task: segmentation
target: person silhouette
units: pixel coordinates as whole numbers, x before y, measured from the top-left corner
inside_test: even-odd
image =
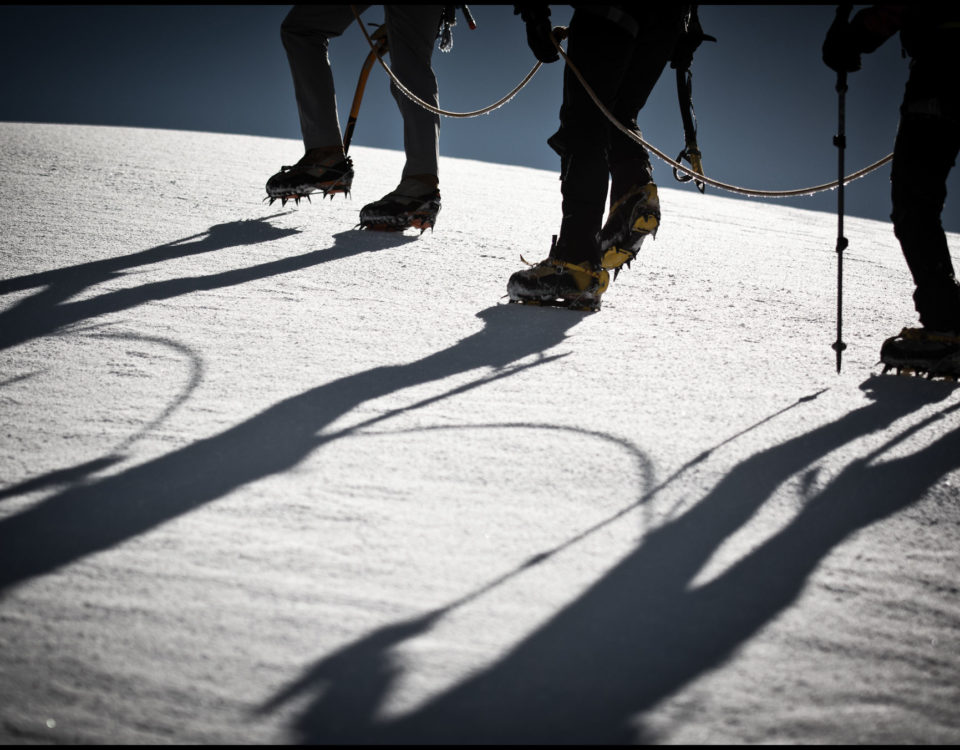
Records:
[[[861,54],[872,52],[899,31],[904,52],[910,56],[910,70],[900,110],[900,119],[894,147],[891,180],[892,209],[891,220],[915,286],[913,298],[922,328],[904,328],[899,335],[886,339],[881,349],[881,360],[886,367],[911,368],[933,374],[960,374],[960,284],[956,279],[941,218],[946,196],[946,181],[960,148],[960,85],[956,74],[960,44],[960,10],[952,4],[921,3],[906,5],[876,5],[863,8],[848,21],[841,13],[829,28],[821,50],[824,64],[838,72],[855,72],[861,68]]]
[[[559,130],[546,141],[561,158],[562,222],[546,259],[511,275],[506,288],[512,302],[561,305],[596,311],[609,284],[609,271],[616,273],[635,258],[645,237],[655,235],[660,221],[660,207],[648,152],[607,120],[568,65],[565,66]],[[700,26],[695,5],[658,3],[611,5],[576,5],[569,27],[567,56],[617,121],[637,133],[637,117],[668,62],[682,70],[688,68],[695,50],[706,37]],[[539,61],[549,63],[560,59],[554,43],[549,5],[515,5],[526,26],[528,44]],[[610,211],[601,228],[610,180]]]

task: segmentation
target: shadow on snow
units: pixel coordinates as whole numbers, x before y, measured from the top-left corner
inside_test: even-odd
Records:
[[[903,439],[960,407],[957,403],[897,435],[873,453],[850,463],[830,484],[807,498],[796,519],[713,580],[693,589],[692,581],[717,548],[746,522],[783,482],[845,444],[882,429],[921,407],[941,401],[954,390],[949,385],[888,377],[872,377],[862,385],[872,402],[835,421],[752,456],[734,467],[707,495],[685,513],[648,533],[632,552],[577,599],[488,668],[405,715],[384,719],[377,716],[400,670],[390,652],[404,641],[429,631],[450,607],[381,628],[313,665],[259,709],[266,713],[295,696],[312,698],[293,724],[295,733],[303,742],[424,743],[619,743],[654,740],[636,728],[636,717],[721,663],[795,600],[822,558],[851,534],[908,507],[946,474],[960,467],[960,429],[949,432],[912,455],[875,464],[875,460]]]
[[[74,302],[67,301],[87,289],[121,275],[128,270],[184,257],[273,241],[299,233],[296,229],[277,229],[268,221],[284,214],[279,213],[257,219],[233,221],[215,225],[203,232],[125,256],[112,257],[0,281],[0,295],[37,288],[41,290],[0,313],[0,350],[64,330],[76,330],[79,323],[104,315],[130,309],[145,303],[205,290],[217,289],[291,272],[365,252],[389,248],[415,241],[414,236],[360,233],[350,230],[334,235],[334,246],[293,257],[211,275],[158,281]],[[76,485],[124,459],[122,454],[138,437],[154,428],[188,399],[202,378],[203,362],[197,353],[172,339],[149,335],[122,334],[99,331],[90,334],[96,338],[118,339],[163,345],[185,355],[191,364],[190,378],[182,392],[150,423],[114,449],[111,455],[56,470],[0,490],[0,500],[36,490],[65,485]],[[38,372],[15,376],[1,383],[0,388],[34,377]]]
[[[404,412],[410,411],[564,356],[544,354],[564,339],[568,330],[583,318],[582,312],[518,309],[497,305],[477,313],[485,327],[450,347],[408,364],[378,367],[329,382],[277,403],[235,427],[158,458],[83,485],[69,487],[0,523],[0,590],[114,546],[221,497],[250,482],[290,469],[324,444]],[[493,368],[471,381],[411,405],[374,416],[350,428],[324,434],[325,427],[360,404],[420,384],[438,381],[479,368]],[[83,478],[92,466],[108,465],[112,459],[108,457],[67,471]],[[26,483],[50,484],[69,477],[56,473]],[[538,354],[530,363],[519,361]]]
[[[380,629],[316,663],[261,708],[266,712],[298,694],[310,696],[293,729],[304,742],[635,742],[634,718],[722,662],[795,600],[823,557],[854,532],[910,506],[946,474],[960,467],[960,429],[947,433],[912,455],[874,463],[884,452],[931,421],[957,409],[957,404],[902,432],[874,453],[851,462],[831,483],[808,498],[795,520],[710,582],[693,588],[690,583],[718,547],[752,517],[783,482],[849,442],[886,428],[911,412],[944,399],[953,389],[942,384],[879,377],[863,384],[872,402],[835,421],[743,460],[689,511],[649,532],[632,552],[577,599],[488,668],[403,716],[378,720],[378,712],[398,673],[390,652],[402,642],[429,630],[448,610],[482,594],[486,587],[441,609]],[[323,384],[278,403],[229,430],[106,478],[88,480],[89,475],[116,462],[112,455],[9,487],[0,496],[66,483],[71,485],[0,524],[0,591],[122,542],[215,500],[248,483],[290,469],[322,445],[390,418],[563,356],[547,354],[582,317],[579,313],[494,306],[478,313],[485,327],[449,348],[405,365],[379,367]],[[337,236],[335,247],[208,276],[156,282],[71,303],[66,300],[130,267],[272,239],[297,231],[275,229],[261,220],[213,226],[207,233],[133,254],[0,282],[0,294],[42,286],[43,290],[0,313],[0,349],[150,301],[247,282],[412,240],[401,236],[373,240],[348,231]],[[339,431],[325,434],[324,428],[365,401],[479,368],[493,368],[470,382]],[[550,559],[562,546],[541,554],[490,585]],[[709,450],[686,465],[667,482],[710,454]],[[644,494],[632,507],[647,500],[667,483]]]
[[[129,255],[109,258],[0,281],[0,295],[39,287],[43,288],[0,313],[0,350],[76,326],[79,322],[127,310],[149,302],[168,299],[195,292],[219,289],[305,269],[315,265],[415,241],[413,236],[381,234],[372,235],[350,230],[334,235],[334,246],[243,268],[236,268],[213,274],[164,280],[104,293],[97,296],[73,302],[69,300],[87,289],[121,275],[130,269],[194,255],[273,241],[300,232],[296,229],[281,229],[269,224],[268,220],[281,214],[256,219],[232,221],[213,226],[205,232]]]

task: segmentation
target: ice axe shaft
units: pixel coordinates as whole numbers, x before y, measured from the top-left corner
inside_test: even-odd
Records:
[[[385,25],[380,25],[372,35],[372,39],[377,40],[376,47],[369,52],[362,66],[343,139],[343,149],[346,156],[352,138],[366,85],[370,72],[377,58],[383,56],[388,50]]]

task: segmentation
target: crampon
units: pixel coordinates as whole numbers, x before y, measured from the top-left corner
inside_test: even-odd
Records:
[[[956,382],[960,377],[960,336],[947,333],[939,333],[920,328],[904,328],[898,335],[888,338],[881,347],[882,375],[892,370],[898,375],[911,375],[933,379],[942,379]]]
[[[415,185],[405,179],[401,183],[398,188],[381,199],[363,207],[360,212],[359,228],[374,231],[401,232],[409,228],[419,229],[421,234],[428,229],[433,229],[441,206],[441,200],[439,188],[420,195],[412,194],[422,183]]]
[[[282,206],[292,199],[298,206],[301,199],[305,198],[310,202],[310,196],[321,192],[324,198],[329,196],[332,200],[335,194],[341,193],[349,197],[352,181],[354,175],[352,161],[349,156],[342,157],[338,155],[319,158],[308,152],[296,165],[282,166],[280,171],[269,179],[266,185],[267,196],[263,201],[269,201],[270,206],[275,200],[281,200]]]

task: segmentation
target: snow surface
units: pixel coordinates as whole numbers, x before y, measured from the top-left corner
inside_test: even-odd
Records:
[[[356,146],[353,196],[287,208],[261,203],[266,177],[302,154],[296,140],[126,128],[0,123],[0,741],[7,743],[569,742],[734,743],[952,743],[960,740],[960,400],[954,384],[877,374],[881,340],[914,321],[910,280],[889,223],[847,219],[843,372],[835,372],[836,216],[676,188],[666,166],[656,165],[664,219],[658,237],[611,287],[598,314],[502,304],[509,273],[544,256],[561,217],[555,172],[442,158],[443,207],[434,233],[395,235],[355,231],[358,210],[399,181],[402,153]]]

